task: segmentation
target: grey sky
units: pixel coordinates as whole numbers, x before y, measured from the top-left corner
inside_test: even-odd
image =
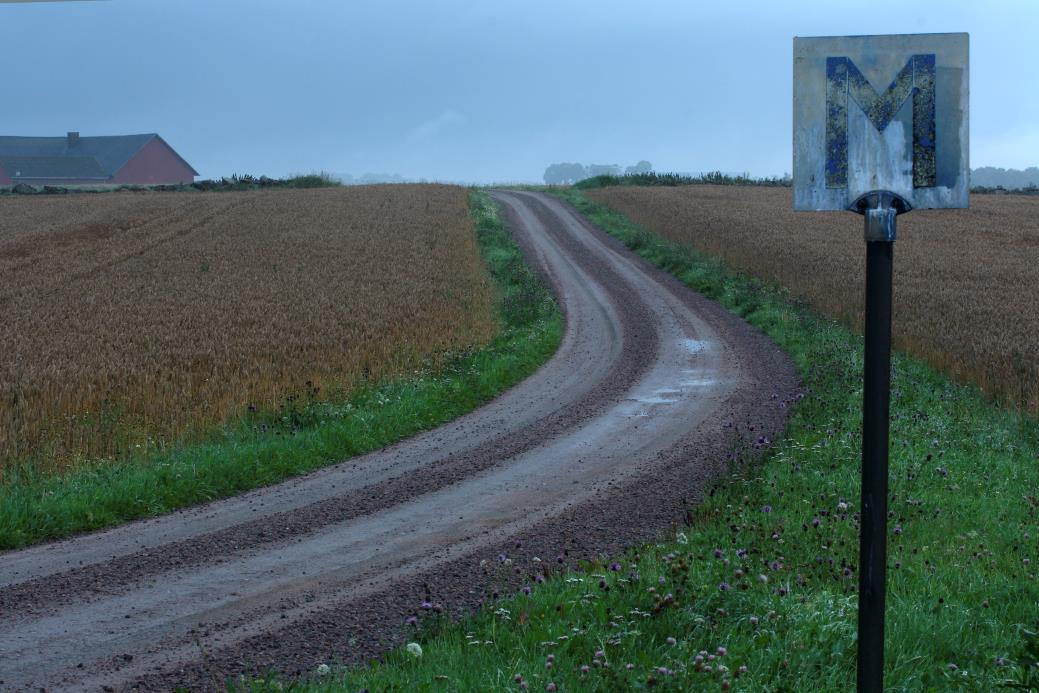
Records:
[[[791,171],[791,40],[793,36],[966,31],[971,35],[971,164],[1022,168],[1039,164],[1039,2],[853,2],[842,8],[835,2],[552,2],[540,0],[334,1],[109,0],[104,2],[0,4],[0,43],[7,58],[0,82],[0,134],[55,135],[77,129],[85,135],[159,132],[206,177],[244,173],[276,175],[313,170],[398,173],[408,177],[464,181],[538,181],[546,165],[559,161],[630,164],[648,158],[658,170],[718,170],[770,175]]]

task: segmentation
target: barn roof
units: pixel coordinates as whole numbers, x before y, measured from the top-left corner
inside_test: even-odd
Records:
[[[153,138],[163,139],[154,133],[134,135],[81,137],[36,137],[0,136],[0,162],[14,181],[20,178],[33,179],[92,179],[105,180],[112,177],[124,166]]]

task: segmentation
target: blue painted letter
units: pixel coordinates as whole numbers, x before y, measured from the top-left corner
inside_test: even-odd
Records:
[[[932,187],[936,184],[935,142],[935,54],[919,54],[911,57],[885,92],[879,95],[853,62],[848,57],[828,57],[826,63],[826,188],[845,188],[848,184],[848,99],[849,93],[878,132],[884,130],[909,96],[913,95],[913,188]]]

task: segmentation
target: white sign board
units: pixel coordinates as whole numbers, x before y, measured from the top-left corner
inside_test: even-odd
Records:
[[[969,179],[968,106],[969,102],[968,33],[794,38],[793,155],[794,209],[799,210],[846,210],[861,196],[872,191],[890,191],[902,197],[914,208],[963,208],[968,207]]]

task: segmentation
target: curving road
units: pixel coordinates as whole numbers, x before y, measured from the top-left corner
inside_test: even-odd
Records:
[[[778,433],[799,384],[791,363],[770,341],[737,318],[653,268],[587,223],[574,209],[550,196],[523,192],[495,192],[506,219],[529,259],[551,283],[566,313],[566,332],[558,353],[533,376],[484,407],[449,424],[381,450],[274,487],[85,537],[0,555],[0,690],[37,689],[86,690],[221,688],[223,677],[275,667],[291,674],[334,658],[360,662],[405,637],[404,619],[426,598],[459,612],[526,578],[534,555],[557,557],[564,564],[651,538],[686,518],[705,487],[721,472],[738,436],[750,443]],[[521,574],[502,575],[480,569],[480,560],[508,552]]]

